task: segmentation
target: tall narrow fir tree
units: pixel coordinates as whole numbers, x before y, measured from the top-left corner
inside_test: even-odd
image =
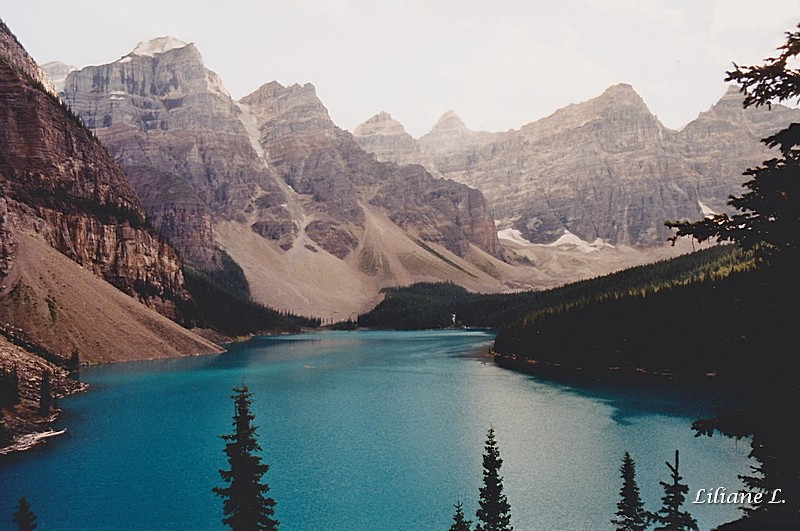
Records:
[[[261,462],[258,452],[262,450],[256,439],[256,427],[251,424],[254,418],[250,411],[251,395],[247,386],[243,385],[233,389],[235,394],[231,396],[234,402],[235,410],[233,418],[233,433],[219,437],[228,442],[224,450],[230,466],[230,470],[220,470],[220,474],[227,487],[214,487],[212,491],[223,499],[223,523],[235,531],[277,530],[280,521],[273,519],[275,500],[266,496],[269,486],[261,481],[269,466]]]
[[[617,531],[641,531],[647,528],[649,521],[648,513],[644,510],[644,506],[640,496],[640,492],[635,479],[635,463],[630,454],[626,451],[623,458],[623,462],[620,468],[620,473],[623,480],[623,484],[620,490],[620,500],[617,505],[618,510],[615,518],[611,520]]]
[[[510,526],[510,513],[511,509],[506,497],[503,493],[503,479],[500,475],[500,470],[503,462],[500,456],[493,429],[489,428],[483,458],[483,471],[484,485],[480,490],[479,508],[475,514],[479,520],[475,531],[512,531],[514,527]]]

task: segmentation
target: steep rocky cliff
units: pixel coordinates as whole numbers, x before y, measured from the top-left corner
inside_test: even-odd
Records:
[[[174,251],[148,226],[143,209],[133,189],[112,157],[75,115],[57,98],[50,82],[7,27],[0,20],[0,371],[13,377],[19,400],[0,407],[0,453],[26,449],[54,432],[43,431],[59,412],[39,413],[39,387],[46,371],[56,397],[78,391],[85,386],[67,375],[66,366],[73,371],[78,363],[107,362],[217,352],[221,349],[168,319],[187,298],[180,261]]]
[[[134,191],[117,165],[104,148],[68,109],[35,77],[40,71],[4,25],[0,34],[0,95],[0,187],[6,203],[4,219],[13,227],[37,234],[59,251],[124,291],[167,315],[172,315],[175,309],[175,301],[186,297],[179,261],[173,251],[147,227],[144,212]]]
[[[661,124],[630,85],[621,84],[613,86],[594,99],[560,109],[548,117],[526,125],[519,130],[494,134],[470,131],[452,111],[445,114],[429,133],[416,141],[425,158],[444,176],[482,190],[493,208],[502,229],[513,229],[530,242],[545,244],[556,241],[567,231],[590,243],[599,238],[607,243],[648,247],[662,245],[669,234],[662,222],[667,219],[697,219],[710,210],[722,211],[730,194],[739,192],[743,170],[771,155],[758,140],[798,118],[800,111],[774,106],[772,112],[762,109],[741,109],[741,98],[733,87],[713,108],[679,131],[668,130]],[[360,140],[363,146],[391,160],[394,151],[385,145],[391,137],[373,135]]]
[[[208,270],[219,268],[219,259],[211,230],[212,218],[233,219],[259,226],[282,227],[264,234],[282,244],[292,241],[294,233],[290,217],[280,206],[287,200],[273,174],[256,153],[238,107],[225,90],[218,76],[204,67],[199,53],[194,46],[168,37],[141,44],[131,53],[111,64],[88,67],[70,74],[65,83],[64,99],[78,113],[123,167],[139,193],[154,224],[191,265]]]

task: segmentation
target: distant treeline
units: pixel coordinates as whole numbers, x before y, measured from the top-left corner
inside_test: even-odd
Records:
[[[508,294],[475,294],[453,284],[435,283],[422,283],[403,288],[386,288],[384,300],[374,309],[358,318],[358,326],[398,330],[443,328],[457,326],[500,328],[534,312],[557,312],[590,302],[658,292],[668,287],[723,277],[734,271],[742,270],[752,266],[752,257],[733,246],[718,246],[686,255],[596,278],[577,282],[545,291],[532,291]]]
[[[298,332],[304,327],[320,327],[320,319],[300,316],[287,312],[278,311],[251,300],[249,286],[242,270],[228,255],[222,252],[222,269],[212,272],[206,272],[184,267],[185,284],[192,297],[191,301],[181,303],[179,310],[185,325],[211,328],[224,335],[232,337],[258,333],[277,332]]]

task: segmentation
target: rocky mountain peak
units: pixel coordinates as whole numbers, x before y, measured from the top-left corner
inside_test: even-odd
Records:
[[[274,106],[275,111],[284,112],[291,107],[302,108],[318,117],[324,116],[326,120],[330,119],[327,110],[317,96],[315,86],[309,82],[303,85],[296,83],[289,86],[284,86],[275,80],[261,86],[254,92],[240,100],[247,105],[255,105],[260,107],[265,105]]]
[[[269,138],[262,136],[261,141],[268,144],[280,138],[290,138],[296,149],[322,143],[328,145],[336,135],[337,128],[332,121],[325,106],[317,96],[315,87],[310,82],[303,85],[296,84],[286,87],[274,81],[263,85],[253,93],[239,101],[250,108],[260,122],[268,124]],[[279,151],[283,150],[286,146],[282,146]]]
[[[624,99],[638,102],[643,101],[640,95],[636,91],[632,85],[625,83],[620,83],[609,86],[601,95],[601,97],[615,98],[620,100]]]
[[[416,164],[422,165],[433,175],[440,176],[432,163],[423,153],[421,148],[413,137],[407,133],[402,124],[396,120],[387,112],[381,112],[355,128],[353,134],[354,138],[363,149],[374,154],[379,161],[386,162],[394,162],[401,165]]]
[[[145,213],[133,188],[104,147],[35,75],[38,67],[9,32],[1,31],[0,36],[4,49],[0,56],[0,121],[4,126],[0,128],[0,193],[6,200],[6,208],[16,229],[34,233],[55,249],[132,296],[169,315],[174,315],[176,302],[186,297],[180,263],[173,250],[160,240],[145,222]]]
[[[469,130],[456,112],[452,110],[449,110],[444,113],[434,125],[430,133],[442,133],[465,132]]]
[[[645,120],[655,125],[656,119],[642,98],[630,84],[620,83],[609,87],[600,95],[585,102],[571,106],[582,119],[589,119],[600,118],[615,121]]]
[[[162,37],[158,37],[146,42],[139,42],[130,55],[135,55],[153,57],[158,54],[162,54],[171,50],[185,47],[189,44],[171,36],[164,36]]]
[[[357,137],[362,137],[372,135],[400,135],[407,134],[402,124],[396,120],[388,112],[382,111],[372,117],[362,124],[356,127],[353,134]]]
[[[213,219],[234,219],[256,223],[275,222],[283,228],[274,231],[278,240],[291,233],[291,223],[280,207],[285,198],[270,170],[259,156],[257,132],[250,130],[249,114],[232,100],[217,74],[206,68],[196,47],[173,38],[160,38],[140,45],[130,54],[110,64],[87,67],[68,75],[63,97],[121,164],[144,200],[150,218],[159,230],[193,267],[212,271],[221,265],[212,230]]]
[[[453,110],[449,110],[440,117],[430,132],[419,139],[419,144],[426,157],[431,157],[435,159],[448,158],[450,154],[465,148],[469,150],[477,148],[492,140],[494,134],[483,131],[474,131],[467,128],[463,121]],[[436,167],[441,168],[442,160],[435,160]]]

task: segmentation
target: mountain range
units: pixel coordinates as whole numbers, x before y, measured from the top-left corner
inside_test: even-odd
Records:
[[[381,162],[359,147],[352,134],[335,126],[311,84],[286,86],[269,82],[239,101],[233,101],[216,74],[206,68],[196,47],[167,37],[140,44],[129,54],[112,63],[69,72],[61,96],[117,160],[135,188],[151,222],[190,266],[209,272],[222,267],[221,252],[229,254],[243,269],[255,299],[272,307],[331,318],[351,318],[377,301],[381,287],[427,280],[451,280],[479,291],[507,290],[510,276],[497,272],[498,268],[514,269],[504,262],[490,209],[481,193],[460,183],[434,177],[420,167]]]
[[[223,252],[242,267],[254,299],[279,309],[334,319],[353,317],[378,302],[381,288],[421,281],[453,281],[475,291],[491,292],[547,287],[670,256],[687,249],[665,248],[667,219],[692,219],[726,208],[727,197],[743,182],[742,171],[770,156],[758,140],[799,115],[795,108],[742,109],[740,96],[732,87],[715,106],[678,132],[664,127],[629,84],[614,85],[594,99],[560,109],[548,117],[500,134],[469,130],[453,111],[446,112],[429,133],[415,140],[387,112],[380,113],[350,133],[335,126],[311,84],[286,86],[271,81],[237,102],[231,98],[218,75],[207,69],[197,48],[170,36],[138,44],[130,53],[109,64],[78,69],[54,62],[44,66],[56,79],[63,99],[116,159],[131,182],[152,224],[190,266],[207,272],[224,268]]]
[[[446,112],[430,132],[416,140],[384,111],[349,133],[335,125],[311,84],[285,86],[273,81],[236,102],[193,45],[168,36],[140,43],[130,53],[109,64],[77,68],[58,63],[38,66],[4,23],[0,25],[0,360],[4,372],[10,362],[27,384],[23,394],[33,396],[44,371],[51,371],[57,395],[76,390],[64,371],[78,354],[85,363],[167,357],[220,351],[218,346],[181,326],[193,301],[185,279],[244,274],[253,300],[281,310],[339,321],[366,311],[380,301],[384,287],[445,280],[482,293],[549,287],[674,255],[689,247],[666,247],[665,219],[695,218],[725,209],[727,196],[739,191],[743,170],[771,156],[758,140],[800,117],[800,110],[782,107],[743,110],[736,88],[678,132],[664,127],[629,85],[616,85],[590,101],[569,106],[517,130],[495,133],[469,130],[454,112]]]
[[[52,73],[63,101],[120,165],[150,223],[189,267],[208,272],[225,268],[227,253],[243,270],[255,300],[282,310],[337,319],[351,317],[377,303],[383,286],[446,280],[483,292],[547,287],[679,253],[665,246],[665,219],[695,218],[724,209],[727,196],[738,191],[744,169],[770,156],[758,140],[796,117],[800,111],[783,107],[744,110],[734,87],[718,103],[678,132],[663,127],[630,85],[618,84],[590,101],[569,106],[517,130],[495,133],[470,131],[453,111],[445,113],[429,133],[415,140],[388,113],[380,113],[350,133],[335,126],[312,84],[285,86],[273,81],[235,102],[217,75],[206,68],[197,47],[170,36],[138,44],[130,53],[109,64],[76,69],[56,62],[44,66]]]
[[[353,131],[358,143],[380,160],[419,164],[433,173],[481,189],[493,209],[499,229],[512,231],[531,243],[549,244],[569,233],[585,241],[644,248],[662,245],[671,234],[662,222],[668,219],[699,219],[708,213],[726,211],[728,196],[740,193],[744,170],[774,156],[759,140],[800,118],[800,110],[774,104],[771,108],[742,108],[742,97],[732,85],[718,103],[678,131],[665,128],[629,84],[614,85],[594,99],[562,108],[547,117],[503,133],[471,132],[452,110],[444,114],[429,133],[415,140],[386,112],[379,113]]]

